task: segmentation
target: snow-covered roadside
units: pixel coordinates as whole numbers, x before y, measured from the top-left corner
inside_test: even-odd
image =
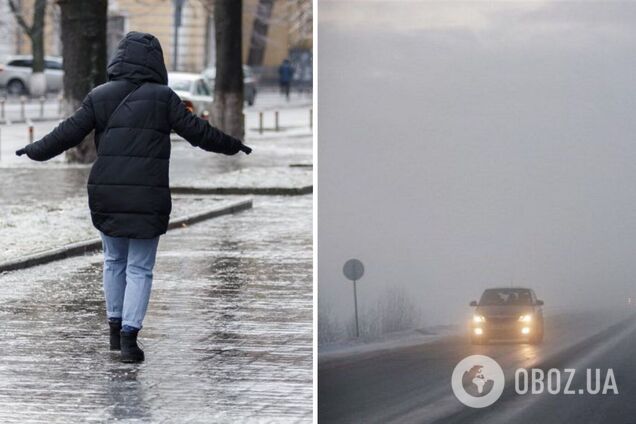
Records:
[[[38,203],[37,207],[32,204],[26,205],[16,204],[0,207],[0,262],[39,252],[45,250],[96,237],[98,233],[91,222],[86,196],[77,196],[58,202],[51,202],[43,201]],[[173,209],[171,217],[176,218],[220,206],[227,201],[227,198],[216,196],[173,196]]]
[[[396,349],[429,343],[439,340],[443,338],[460,334],[461,330],[459,326],[447,325],[449,326],[437,326],[428,328],[407,330],[387,334],[378,339],[370,340],[351,340],[343,342],[332,343],[318,346],[318,358],[320,362],[337,359],[341,359],[362,354],[373,352]]]

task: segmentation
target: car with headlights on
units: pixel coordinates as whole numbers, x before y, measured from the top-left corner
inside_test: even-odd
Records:
[[[534,291],[528,288],[489,288],[484,291],[479,301],[470,301],[470,306],[475,308],[471,323],[471,340],[473,344],[482,344],[497,339],[520,339],[533,344],[542,343],[544,332],[543,301],[538,299]]]

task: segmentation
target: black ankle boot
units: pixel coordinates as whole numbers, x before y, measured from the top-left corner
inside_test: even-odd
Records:
[[[120,335],[121,345],[121,358],[122,362],[128,363],[139,362],[144,361],[144,353],[137,344],[137,338],[138,332],[127,332],[121,331]]]
[[[110,350],[121,350],[120,333],[122,326],[122,320],[109,320],[110,334]]]

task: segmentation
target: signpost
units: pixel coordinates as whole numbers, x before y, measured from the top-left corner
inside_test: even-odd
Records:
[[[356,321],[356,337],[359,337],[359,324],[358,319],[357,296],[357,282],[364,274],[364,267],[361,261],[357,259],[350,259],[345,263],[343,268],[343,272],[346,278],[353,281],[354,295],[355,323]]]

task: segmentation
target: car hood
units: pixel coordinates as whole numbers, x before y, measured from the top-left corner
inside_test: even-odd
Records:
[[[475,312],[487,318],[490,317],[518,317],[521,315],[531,313],[533,312],[533,307],[524,305],[485,305],[483,306],[478,306]]]

